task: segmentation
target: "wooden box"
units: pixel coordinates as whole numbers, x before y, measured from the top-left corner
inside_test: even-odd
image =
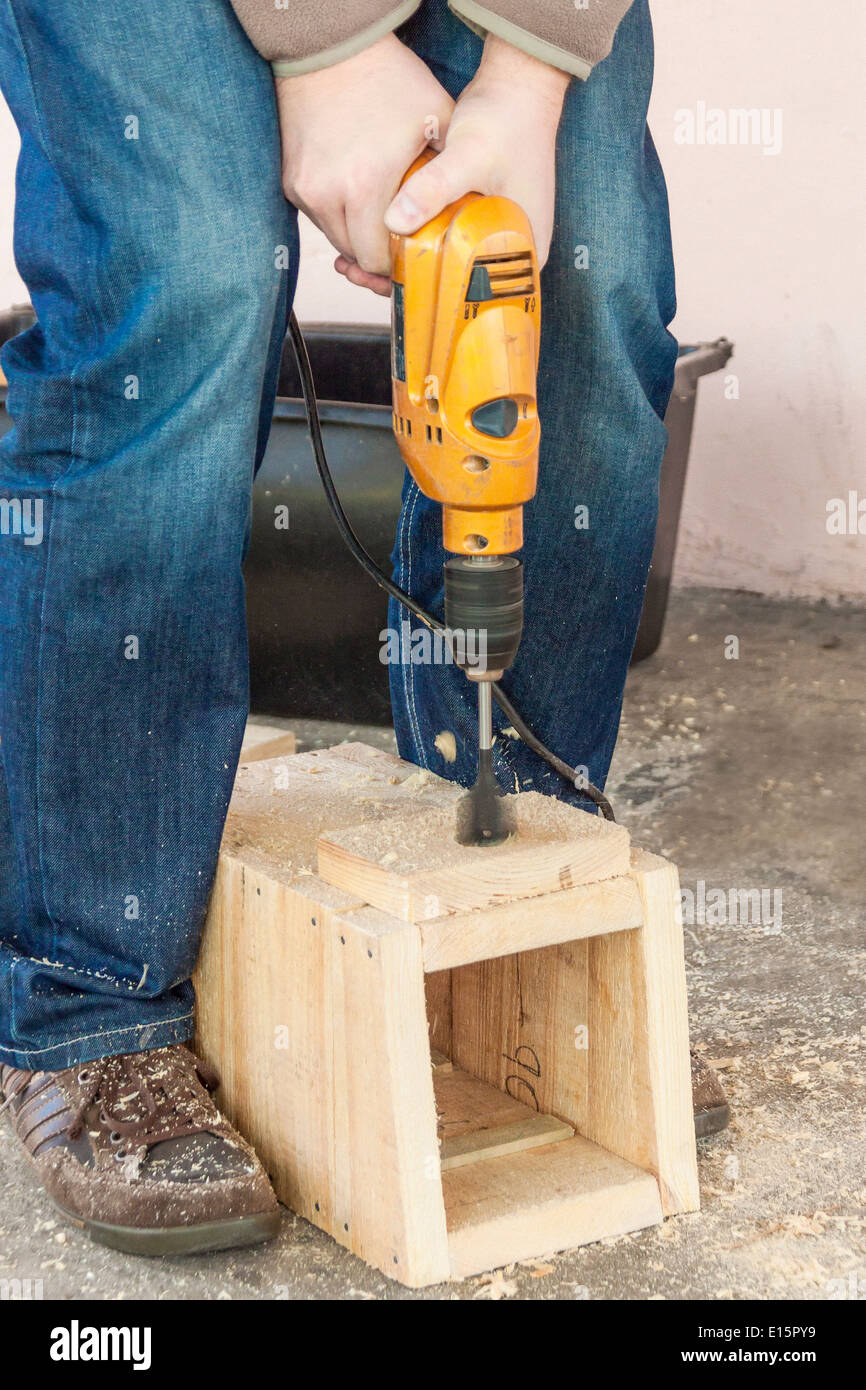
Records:
[[[503,846],[470,851],[454,845],[451,830],[459,788],[361,744],[253,763],[238,772],[196,979],[198,1048],[221,1072],[223,1108],[258,1150],[282,1201],[381,1271],[416,1288],[637,1229],[698,1206],[684,971],[676,868],[662,859],[630,848],[627,831],[545,797],[522,795],[520,835]]]

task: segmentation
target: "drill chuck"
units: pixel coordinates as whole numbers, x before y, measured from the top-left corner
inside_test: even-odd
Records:
[[[515,556],[460,556],[449,557],[444,566],[446,627],[463,638],[457,648],[466,654],[460,663],[471,678],[495,680],[514,663],[521,638],[523,623],[523,566]]]

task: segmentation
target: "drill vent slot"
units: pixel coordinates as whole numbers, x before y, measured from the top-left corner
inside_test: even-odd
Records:
[[[535,292],[532,258],[529,252],[479,258],[474,262],[466,295],[467,302],[474,302],[530,295]]]

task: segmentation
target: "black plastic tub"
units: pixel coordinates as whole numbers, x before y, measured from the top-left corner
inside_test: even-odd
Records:
[[[255,713],[383,724],[390,722],[387,670],[379,661],[378,633],[386,624],[386,598],[360,570],[339,539],[315,470],[293,354],[286,342],[269,445],[254,488],[252,537],[246,568],[252,704]],[[387,570],[399,512],[403,467],[391,429],[389,334],[387,328],[311,324],[304,329],[314,373],[327,452],[334,479],[350,520],[376,561]],[[666,418],[670,438],[662,469],[659,523],[644,609],[633,658],[636,662],[654,653],[661,639],[673,565],[699,378],[724,367],[734,348],[722,339],[680,350],[674,390]],[[30,325],[33,312],[26,305],[0,315],[0,343]],[[0,434],[9,427],[4,388],[0,388]],[[288,529],[275,521],[283,518],[288,507]]]
[[[387,724],[390,718],[387,672],[378,659],[378,633],[386,624],[386,597],[362,574],[339,540],[315,471],[293,355],[286,344],[270,445],[255,487],[253,539],[247,564],[253,704],[262,713]],[[328,455],[340,495],[357,532],[379,564],[387,568],[399,512],[403,467],[391,429],[389,332],[384,328],[313,324],[304,329],[312,363]],[[726,339],[681,349],[666,423],[671,435],[662,468],[659,521],[650,577],[633,660],[640,660],[654,653],[661,639],[673,565],[699,378],[724,366],[734,349]],[[274,528],[274,506],[289,506],[289,535]]]

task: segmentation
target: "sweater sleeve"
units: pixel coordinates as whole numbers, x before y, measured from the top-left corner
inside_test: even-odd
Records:
[[[634,0],[588,0],[580,7],[571,0],[448,0],[451,10],[482,36],[492,33],[541,60],[585,80],[594,67],[610,52],[617,29]]]
[[[409,18],[418,7],[420,0],[230,0],[238,18],[255,47],[270,61],[276,76],[294,76],[333,65],[368,47]]]

